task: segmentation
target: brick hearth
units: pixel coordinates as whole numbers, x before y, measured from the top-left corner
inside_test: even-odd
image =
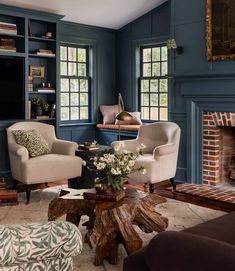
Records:
[[[229,180],[229,173],[232,169],[231,159],[233,159],[235,151],[235,129],[230,127],[235,127],[235,113],[223,112],[204,112],[203,117],[203,184],[217,185],[225,182]]]

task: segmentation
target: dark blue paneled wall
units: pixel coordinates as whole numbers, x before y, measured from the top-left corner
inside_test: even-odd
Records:
[[[206,0],[171,0],[171,25],[172,35],[176,40],[178,45],[183,46],[184,50],[184,54],[176,56],[171,54],[172,69],[171,72],[172,77],[171,81],[172,85],[171,106],[171,111],[170,118],[180,124],[182,131],[181,149],[178,173],[181,179],[189,182],[198,183],[202,183],[202,115],[204,111],[235,111],[235,61],[226,61],[208,62],[206,55]]]
[[[170,32],[170,4],[171,3],[167,2],[159,7],[154,9],[150,12],[130,23],[118,31],[117,36],[117,87],[118,91],[122,93],[125,103],[127,110],[133,111],[138,109],[137,90],[137,79],[139,75],[139,56],[138,52],[141,45],[145,44],[153,44],[165,42],[169,38]]]
[[[100,121],[99,105],[104,104],[115,104],[117,99],[115,94],[116,88],[116,65],[115,61],[116,51],[116,33],[114,30],[71,23],[67,22],[60,22],[59,29],[60,36],[59,38],[61,42],[88,45],[91,50],[91,75],[92,79],[91,84],[92,94],[91,109],[92,107],[91,118],[92,123],[77,125],[64,125],[59,122],[58,133],[59,137],[65,139],[80,142],[90,140],[94,140],[95,136],[95,123]]]

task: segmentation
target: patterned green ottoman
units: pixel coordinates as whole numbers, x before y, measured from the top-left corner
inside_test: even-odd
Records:
[[[82,239],[80,231],[72,224],[68,222],[56,221],[57,222],[40,223],[20,225],[0,225],[0,271],[48,271],[58,270],[68,271],[73,270],[73,263],[72,256],[74,256],[81,252],[82,248]]]

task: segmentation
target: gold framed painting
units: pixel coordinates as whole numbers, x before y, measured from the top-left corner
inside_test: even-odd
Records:
[[[44,78],[45,76],[45,66],[38,66],[30,65],[30,72],[29,72],[30,74],[29,75],[33,77],[31,78]]]
[[[235,59],[235,0],[207,0],[206,13],[206,27],[207,49],[207,61],[230,60]]]

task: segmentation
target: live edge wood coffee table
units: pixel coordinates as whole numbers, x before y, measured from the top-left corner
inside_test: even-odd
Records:
[[[50,221],[55,220],[66,213],[66,220],[71,222],[78,226],[82,215],[86,215],[89,216],[89,220],[85,224],[88,230],[85,237],[85,240],[90,246],[95,248],[95,254],[94,265],[101,265],[103,260],[106,259],[112,264],[116,264],[118,259],[118,243],[123,243],[128,255],[142,247],[142,241],[132,225],[138,225],[143,232],[149,233],[154,231],[159,232],[164,231],[168,225],[168,219],[162,216],[154,208],[157,204],[165,202],[166,200],[154,193],[148,194],[132,189],[126,189],[126,194],[125,198],[117,202],[107,202],[91,200],[86,200],[81,196],[84,190],[66,189],[67,191],[62,190],[62,194],[70,193],[71,196],[67,195],[55,199],[49,204],[48,215],[48,220]],[[74,195],[76,194],[81,194],[80,196]]]

